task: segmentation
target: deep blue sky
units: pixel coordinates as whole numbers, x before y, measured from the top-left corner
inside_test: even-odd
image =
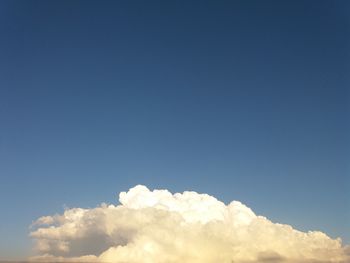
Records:
[[[2,259],[25,257],[30,252],[29,226],[38,216],[63,212],[63,206],[93,207],[102,202],[117,202],[116,193],[138,184],[144,184],[151,188],[166,188],[172,191],[192,190],[209,193],[224,201],[239,200],[251,207],[254,211],[280,223],[288,223],[301,230],[321,230],[333,237],[339,236],[350,243],[349,151],[350,147],[349,102],[349,72],[350,5],[345,1],[180,1],[0,1],[0,254]]]

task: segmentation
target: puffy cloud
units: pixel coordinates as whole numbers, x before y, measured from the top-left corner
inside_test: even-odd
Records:
[[[139,185],[126,192],[121,192],[119,196],[120,205],[110,205],[104,204],[92,209],[75,208],[66,210],[62,215],[40,217],[33,225],[37,228],[31,233],[31,237],[35,239],[38,255],[31,260],[62,261],[93,261],[123,263],[187,263],[278,262],[350,262],[349,248],[341,245],[341,239],[332,239],[322,232],[315,231],[306,233],[294,229],[288,225],[274,223],[262,216],[258,216],[249,208],[238,201],[234,201],[227,205],[211,196],[194,192],[186,192],[173,194],[166,190],[158,190],[150,191],[147,187]]]

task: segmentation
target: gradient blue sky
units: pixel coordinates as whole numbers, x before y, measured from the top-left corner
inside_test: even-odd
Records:
[[[151,188],[166,188],[172,191],[193,190],[210,194],[224,201],[239,200],[275,222],[287,223],[301,230],[321,230],[333,237],[341,236],[346,243],[350,243],[349,151],[350,147],[349,102],[349,72],[350,4],[345,1],[94,1],[0,1],[0,254],[2,259],[22,258],[30,254],[29,224],[38,217],[63,211],[63,207],[93,207],[102,202],[117,202],[116,193],[138,184],[144,184]]]

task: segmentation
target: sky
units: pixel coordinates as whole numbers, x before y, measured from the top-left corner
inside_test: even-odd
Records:
[[[139,184],[176,192],[191,190],[212,195],[226,203],[237,199],[274,222],[285,223],[303,231],[320,230],[333,238],[341,237],[345,243],[350,244],[350,122],[349,65],[350,5],[345,1],[101,1],[0,1],[0,259],[22,259],[31,254],[30,225],[41,216],[62,213],[65,208],[81,207],[92,208],[103,202],[118,204],[118,193]]]

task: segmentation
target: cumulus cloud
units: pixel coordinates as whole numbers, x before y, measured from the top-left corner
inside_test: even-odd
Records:
[[[289,225],[274,223],[262,216],[258,216],[249,208],[238,201],[234,201],[227,205],[211,196],[194,192],[186,192],[173,194],[166,190],[158,190],[150,191],[147,187],[139,185],[126,192],[121,192],[119,196],[120,205],[104,205],[91,209],[75,208],[66,210],[63,214],[59,215],[41,217],[33,225],[34,229],[30,235],[36,242],[36,248],[38,255],[31,260],[62,261],[84,261],[126,263],[227,263],[237,262],[241,263],[258,262],[320,262],[350,262],[349,247],[342,246],[341,239],[332,239],[322,232],[314,231],[305,233],[294,229]]]

